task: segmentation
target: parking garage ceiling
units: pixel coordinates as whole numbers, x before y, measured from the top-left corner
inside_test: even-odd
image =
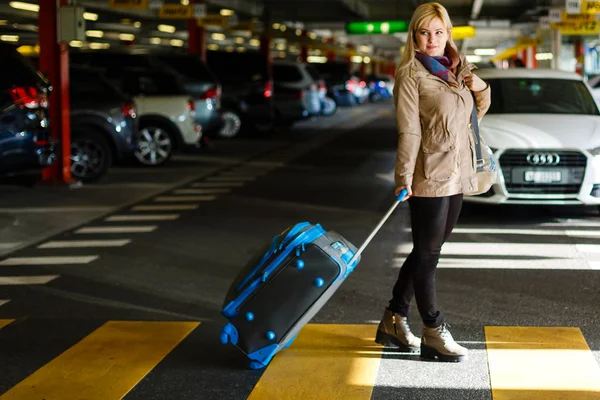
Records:
[[[278,31],[277,35],[292,42],[298,29],[307,29],[315,33],[319,40],[332,37],[342,44],[350,42],[357,46],[365,45],[395,55],[406,38],[406,34],[382,35],[347,35],[344,31],[345,23],[351,21],[409,20],[415,8],[426,0],[206,0],[208,15],[218,15],[222,9],[234,10],[238,22],[253,22],[255,37],[263,28],[266,13],[270,16],[271,23],[280,23],[290,28],[287,32]],[[477,27],[477,36],[460,45],[463,51],[479,47],[494,48],[503,42],[535,31],[539,17],[547,14],[552,6],[564,6],[564,0],[440,0],[447,9],[455,25],[473,25]],[[187,21],[158,19],[158,10],[111,9],[108,0],[81,0],[78,4],[84,6],[86,11],[98,14],[98,19],[86,21],[86,29],[119,32],[134,34],[138,43],[147,41],[152,37],[185,40],[187,36]],[[34,44],[37,39],[37,16],[35,12],[19,10],[8,5],[12,0],[0,0],[0,31],[4,34],[17,31],[23,44]],[[159,24],[167,24],[175,27],[175,32],[161,32],[156,29]],[[210,25],[208,43],[213,43],[211,33],[224,30]],[[163,2],[180,4],[189,0],[166,0]],[[19,0],[28,3],[38,3],[31,0]]]

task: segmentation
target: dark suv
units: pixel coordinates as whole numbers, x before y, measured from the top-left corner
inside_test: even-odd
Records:
[[[51,140],[47,110],[48,105],[47,94],[48,83],[13,46],[0,42],[0,56],[3,72],[0,76],[0,172],[5,173],[20,171],[30,169],[37,169],[51,165],[55,161],[54,146]]]
[[[70,71],[71,129],[71,172],[74,177],[84,182],[93,182],[103,177],[107,172],[113,161],[123,161],[132,157],[136,149],[137,122],[136,107],[132,99],[126,96],[106,80],[102,73],[94,69],[71,66]]]
[[[265,56],[257,52],[240,53],[216,51],[207,51],[207,63],[210,69],[216,76],[222,86],[222,108],[221,113],[224,125],[220,131],[220,136],[230,138],[235,136],[244,131],[248,132],[252,131],[267,132],[272,130],[275,126],[275,112],[273,104],[273,82]]]

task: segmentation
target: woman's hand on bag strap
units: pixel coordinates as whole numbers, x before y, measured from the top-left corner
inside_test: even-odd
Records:
[[[475,92],[479,92],[484,90],[487,88],[487,84],[480,78],[476,75],[471,73],[471,74],[465,76],[464,78],[466,86],[472,91]]]

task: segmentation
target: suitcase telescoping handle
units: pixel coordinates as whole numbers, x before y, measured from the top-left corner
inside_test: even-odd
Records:
[[[394,203],[386,213],[375,228],[370,234],[357,251],[348,264],[349,266],[353,266],[356,260],[361,254],[368,245],[373,238],[378,232],[396,208],[403,200],[408,194],[407,190],[403,189],[397,197],[397,199]]]

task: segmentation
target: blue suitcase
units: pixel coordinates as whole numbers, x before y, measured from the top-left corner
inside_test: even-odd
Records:
[[[250,360],[250,368],[257,369],[267,366],[277,352],[289,346],[303,326],[310,321],[354,269],[360,260],[360,255],[406,194],[404,190],[394,204],[359,249],[336,232],[324,230],[321,224],[299,223],[287,229],[273,238],[272,242],[258,253],[237,276],[226,296],[222,313],[229,321],[222,330],[220,338],[222,344],[232,343],[245,353]]]

